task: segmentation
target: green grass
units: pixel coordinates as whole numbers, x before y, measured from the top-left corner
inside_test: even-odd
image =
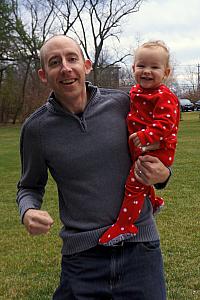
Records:
[[[46,194],[43,207],[49,211],[55,221],[52,231],[48,235],[35,237],[29,236],[22,225],[20,224],[16,202],[16,185],[20,174],[19,153],[18,155],[20,127],[2,126],[0,130],[0,193],[1,197],[0,208],[0,299],[5,300],[17,299],[22,300],[40,300],[50,299],[54,290],[58,285],[60,270],[60,259],[61,241],[58,235],[60,224],[58,213],[56,189],[51,178],[46,189]],[[183,113],[179,133],[179,139],[175,162],[173,168],[173,176],[169,183],[167,188],[158,193],[165,198],[166,206],[162,213],[157,218],[157,222],[160,233],[165,266],[168,294],[168,300],[200,300],[200,235],[199,184],[200,162],[199,158],[200,140],[200,125],[199,112]]]

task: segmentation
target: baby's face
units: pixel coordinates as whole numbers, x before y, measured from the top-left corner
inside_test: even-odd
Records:
[[[136,53],[135,61],[133,66],[133,70],[136,81],[138,83],[144,88],[147,89],[152,89],[157,87],[162,83],[163,79],[169,75],[170,71],[170,70],[167,66],[167,57],[165,52],[162,48],[158,47],[153,47],[149,48],[140,48]]]

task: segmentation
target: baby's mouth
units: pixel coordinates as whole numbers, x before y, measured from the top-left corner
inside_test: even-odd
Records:
[[[141,79],[143,80],[150,81],[153,79],[149,77],[142,77]]]

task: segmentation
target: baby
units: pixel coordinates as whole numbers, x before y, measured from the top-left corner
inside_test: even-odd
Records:
[[[166,166],[171,166],[174,160],[175,151],[177,142],[177,134],[180,115],[179,100],[163,83],[169,76],[171,71],[169,63],[169,51],[166,45],[161,41],[153,41],[142,44],[136,51],[134,63],[132,67],[137,84],[130,89],[130,111],[127,117],[127,122],[129,134],[133,134],[129,141],[129,145],[133,163],[125,185],[125,194],[121,209],[117,221],[99,238],[99,243],[108,246],[113,245],[121,241],[129,239],[137,235],[138,229],[135,224],[139,216],[147,195],[151,202],[154,214],[159,211],[164,204],[163,198],[156,197],[153,186],[145,186],[136,180],[134,172],[134,166],[135,162],[139,156],[147,154],[158,157]],[[154,144],[159,142],[159,149],[146,152],[146,146]]]

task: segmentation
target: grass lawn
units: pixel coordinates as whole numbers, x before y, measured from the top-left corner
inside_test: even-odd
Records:
[[[22,300],[40,300],[51,299],[52,294],[58,283],[60,270],[60,257],[61,241],[58,235],[60,224],[58,216],[57,195],[55,185],[50,177],[46,191],[43,208],[47,209],[55,220],[52,230],[47,236],[32,237],[28,235],[19,220],[17,206],[15,202],[16,184],[20,175],[20,169],[18,149],[20,128],[16,126],[0,126],[0,193],[1,197],[0,208],[0,299],[5,300],[17,299]],[[182,121],[180,122],[179,139],[176,157],[173,169],[173,176],[165,190],[158,193],[165,198],[166,206],[162,213],[157,218],[157,222],[160,233],[165,266],[168,294],[168,300],[200,300],[200,218],[199,199],[200,189],[199,185],[200,163],[200,114],[196,112],[182,113]]]

